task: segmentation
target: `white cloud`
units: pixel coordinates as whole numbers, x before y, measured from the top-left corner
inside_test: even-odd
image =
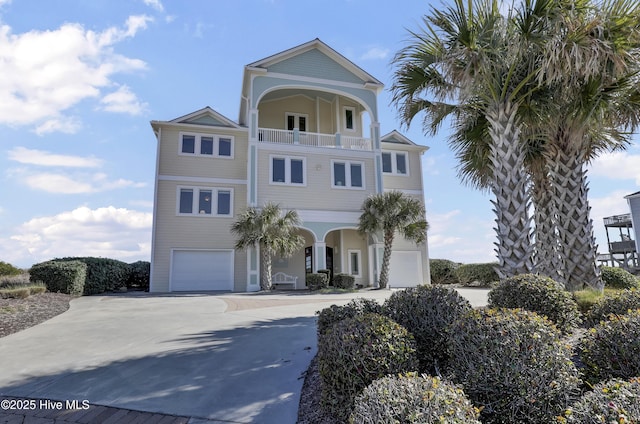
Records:
[[[79,124],[71,118],[63,117],[62,113],[83,100],[98,97],[102,88],[113,84],[112,78],[116,73],[144,70],[147,66],[142,60],[125,57],[114,52],[114,44],[135,36],[138,31],[145,29],[151,18],[143,15],[129,17],[124,27],[111,27],[101,32],[88,31],[81,24],[67,23],[54,30],[39,31],[35,30],[14,35],[8,25],[0,25],[0,116],[0,124],[15,125],[36,125],[39,133],[54,131],[72,132],[76,130]]]
[[[73,256],[92,256],[113,258],[129,262],[137,260],[150,260],[150,248],[152,217],[150,213],[109,206],[96,209],[81,207],[52,216],[34,218],[22,224],[15,229],[14,234],[7,239],[0,239],[0,253],[5,261],[24,266],[58,257]]]
[[[610,179],[634,179],[636,184],[640,186],[640,154],[632,154],[628,152],[615,152],[611,153],[603,154],[596,158],[590,166],[589,174],[592,176],[598,176]]]
[[[385,49],[378,47],[372,47],[362,55],[361,54],[360,60],[380,60],[385,59],[388,57],[389,53],[389,49]]]
[[[101,109],[109,112],[126,113],[133,115],[139,115],[147,108],[147,104],[140,102],[134,93],[130,90],[128,86],[124,85],[118,88],[118,90],[103,97],[100,102],[102,105]]]
[[[93,168],[100,167],[103,161],[94,157],[87,157],[55,154],[50,152],[39,150],[29,149],[22,147],[16,147],[8,152],[9,159],[20,163],[25,164],[44,166],[57,166],[70,167]]]
[[[146,5],[151,7],[155,9],[160,12],[164,12],[164,8],[160,0],[143,0],[143,1]]]
[[[109,180],[107,175],[102,173],[95,174],[77,173],[71,175],[62,173],[23,173],[22,181],[31,189],[60,194],[83,194],[94,193],[125,188],[138,188],[145,187],[147,184],[123,179]]]
[[[35,132],[36,134],[41,136],[49,133],[60,132],[68,134],[74,134],[78,132],[81,128],[81,124],[78,118],[72,117],[65,117],[61,116],[61,117],[49,119],[45,121],[36,127]]]

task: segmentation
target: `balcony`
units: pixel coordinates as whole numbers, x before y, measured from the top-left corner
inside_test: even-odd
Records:
[[[622,215],[617,215],[603,218],[605,227],[632,227],[631,214],[620,214]]]
[[[273,143],[305,146],[310,147],[324,148],[361,150],[366,151],[372,151],[372,144],[370,139],[342,135],[338,133],[336,134],[328,134],[305,132],[297,130],[282,130],[266,128],[258,128],[258,140],[262,143]]]
[[[610,242],[609,245],[609,253],[628,253],[635,252],[635,248],[636,248],[634,240],[622,240],[624,241]]]

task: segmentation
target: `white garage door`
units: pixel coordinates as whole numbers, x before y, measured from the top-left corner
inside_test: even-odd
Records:
[[[390,264],[389,287],[414,287],[423,283],[422,268],[422,264],[420,252],[416,251],[393,251],[391,255]]]
[[[171,291],[202,291],[225,290],[233,290],[233,251],[209,251],[187,250],[174,250],[173,255],[171,278]]]

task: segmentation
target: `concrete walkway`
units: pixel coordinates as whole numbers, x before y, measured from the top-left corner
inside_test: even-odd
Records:
[[[210,422],[280,424],[295,423],[304,373],[316,351],[315,312],[332,304],[344,304],[355,297],[374,298],[381,302],[393,291],[367,290],[352,294],[277,293],[154,295],[145,293],[84,297],[72,301],[70,310],[40,325],[0,339],[0,396],[80,402],[169,415],[174,418],[189,417],[189,423]],[[461,294],[469,299],[475,307],[486,304],[487,290],[460,289]],[[1,415],[13,412],[0,410]],[[155,423],[163,418],[156,415]]]

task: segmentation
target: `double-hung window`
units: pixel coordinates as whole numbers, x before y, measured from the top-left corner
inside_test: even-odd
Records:
[[[383,173],[386,173],[398,175],[408,175],[408,160],[407,153],[403,152],[382,152],[382,159]]]
[[[361,162],[346,161],[336,160],[332,160],[332,188],[347,188],[364,189],[364,164]]]
[[[178,215],[185,215],[212,216],[224,216],[228,217],[232,216],[232,190],[223,188],[187,187],[178,187]]]
[[[183,155],[191,155],[207,157],[229,158],[233,158],[233,136],[209,134],[185,133],[180,133],[180,149],[179,153]]]
[[[270,184],[277,184],[298,185],[302,186],[306,185],[306,159],[303,157],[295,157],[270,155]]]

